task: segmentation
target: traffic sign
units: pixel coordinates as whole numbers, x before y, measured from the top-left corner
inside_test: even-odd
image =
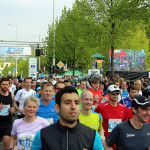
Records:
[[[64,66],[64,64],[61,60],[57,65],[60,69]]]

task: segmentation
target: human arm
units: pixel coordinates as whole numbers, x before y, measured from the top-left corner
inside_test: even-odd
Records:
[[[104,149],[107,150],[113,150],[112,147],[108,146],[105,140],[104,139],[103,145]]]
[[[21,90],[19,90],[15,96],[14,105],[15,109],[22,114],[23,114],[23,110],[22,110],[18,107],[17,102],[20,102],[20,98],[22,93],[21,94]]]
[[[22,114],[24,113],[24,111],[20,109],[17,105],[16,101],[14,101],[14,106],[16,110]]]
[[[99,125],[98,132],[100,135],[103,143],[103,140],[105,140],[104,134],[104,130],[102,125],[103,123],[103,116],[102,118],[101,114],[99,114],[100,119],[99,120]]]
[[[14,95],[15,94],[11,93],[12,99],[12,104],[9,111],[10,111],[11,114],[15,113],[14,112]]]
[[[17,135],[11,135],[10,141],[9,148],[14,148],[15,144],[16,146],[17,140]]]
[[[41,130],[39,130],[36,134],[33,141],[32,146],[32,150],[42,150],[41,137]]]

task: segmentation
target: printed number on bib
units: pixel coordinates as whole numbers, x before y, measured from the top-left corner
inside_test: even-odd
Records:
[[[32,148],[33,138],[34,140],[34,135],[30,134],[32,135],[28,134],[20,134],[19,137],[19,144],[20,148],[25,150],[29,150]]]
[[[1,110],[0,111],[0,116],[8,116],[9,115],[10,105],[2,105],[5,107]]]
[[[123,121],[120,119],[109,119],[108,124],[108,132],[112,132],[112,131],[116,126],[117,125]]]

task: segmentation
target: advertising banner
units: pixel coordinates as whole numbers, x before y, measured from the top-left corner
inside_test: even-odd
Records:
[[[37,58],[30,58],[29,61],[29,77],[30,77],[34,78],[32,79],[37,78]]]
[[[120,49],[116,49],[118,50],[114,50],[114,70],[117,71],[144,71],[145,69],[145,62],[146,62],[145,58],[146,54],[144,49],[140,50],[136,50],[130,49],[126,50]],[[110,51],[110,63],[111,61],[111,49]]]
[[[31,47],[0,47],[0,55],[31,55],[32,54],[31,51]]]

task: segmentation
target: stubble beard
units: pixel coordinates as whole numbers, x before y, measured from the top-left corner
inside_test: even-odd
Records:
[[[62,120],[67,123],[70,124],[71,124],[75,123],[78,119],[78,117],[74,119],[69,119],[63,116],[61,112],[59,114]]]
[[[8,87],[5,91],[3,88],[1,88],[2,92],[6,93],[8,91]]]

